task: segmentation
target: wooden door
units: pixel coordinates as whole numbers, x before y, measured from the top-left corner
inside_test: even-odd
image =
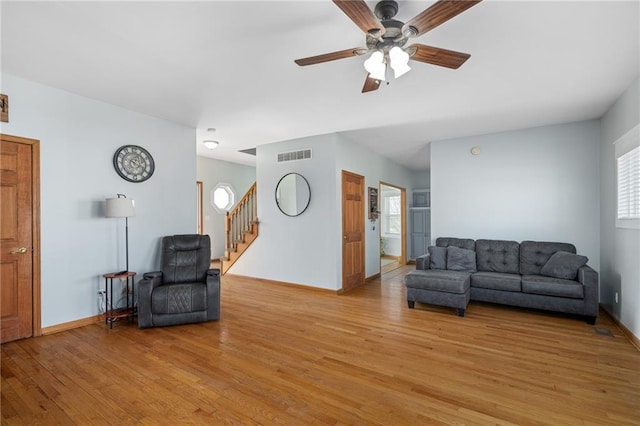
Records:
[[[0,203],[2,215],[0,229],[0,339],[2,343],[39,334],[39,312],[34,312],[34,274],[35,266],[39,266],[39,261],[34,261],[34,250],[39,250],[37,229],[38,215],[38,176],[37,172],[38,152],[38,141],[5,135],[1,135],[0,150]],[[35,318],[38,323],[38,328],[34,329]]]
[[[363,284],[365,276],[364,215],[364,177],[347,171],[342,171],[342,208],[343,238],[342,255],[343,259],[342,266],[342,290],[346,291]]]

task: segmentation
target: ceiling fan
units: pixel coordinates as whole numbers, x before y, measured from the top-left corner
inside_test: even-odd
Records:
[[[332,0],[366,35],[366,47],[348,49],[295,60],[300,67],[356,56],[362,56],[372,51],[371,57],[363,63],[368,73],[361,93],[377,90],[381,82],[387,79],[388,66],[392,67],[396,79],[411,69],[408,65],[408,59],[454,69],[458,68],[471,56],[468,54],[416,43],[405,47],[409,39],[420,36],[470,8],[483,0],[439,0],[406,23],[393,19],[398,11],[398,2],[391,0],[379,1],[372,12],[364,0]]]

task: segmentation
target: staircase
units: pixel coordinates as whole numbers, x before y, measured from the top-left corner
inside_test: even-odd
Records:
[[[225,274],[228,270],[246,250],[258,236],[257,201],[256,183],[254,183],[232,211],[227,212],[225,224],[226,240],[225,256],[221,260],[221,266],[222,274]]]

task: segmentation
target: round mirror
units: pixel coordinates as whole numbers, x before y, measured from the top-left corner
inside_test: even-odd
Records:
[[[278,207],[285,215],[294,217],[303,213],[308,207],[310,200],[310,187],[307,180],[301,175],[297,173],[289,173],[281,178],[276,187],[275,196]]]

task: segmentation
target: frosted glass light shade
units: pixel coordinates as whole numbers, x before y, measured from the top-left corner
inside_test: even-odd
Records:
[[[403,75],[411,69],[408,65],[409,55],[404,50],[397,46],[395,46],[389,51],[390,64],[394,72],[394,77],[398,78]]]
[[[111,198],[106,200],[106,210],[105,217],[112,218],[118,218],[135,217],[134,200],[127,198]]]
[[[386,72],[386,66],[384,62],[384,54],[380,51],[375,51],[371,56],[371,57],[364,62],[364,66],[367,71],[373,79],[384,81]]]
[[[211,150],[215,149],[218,145],[219,144],[217,141],[211,140],[204,140],[203,143],[205,147]]]

